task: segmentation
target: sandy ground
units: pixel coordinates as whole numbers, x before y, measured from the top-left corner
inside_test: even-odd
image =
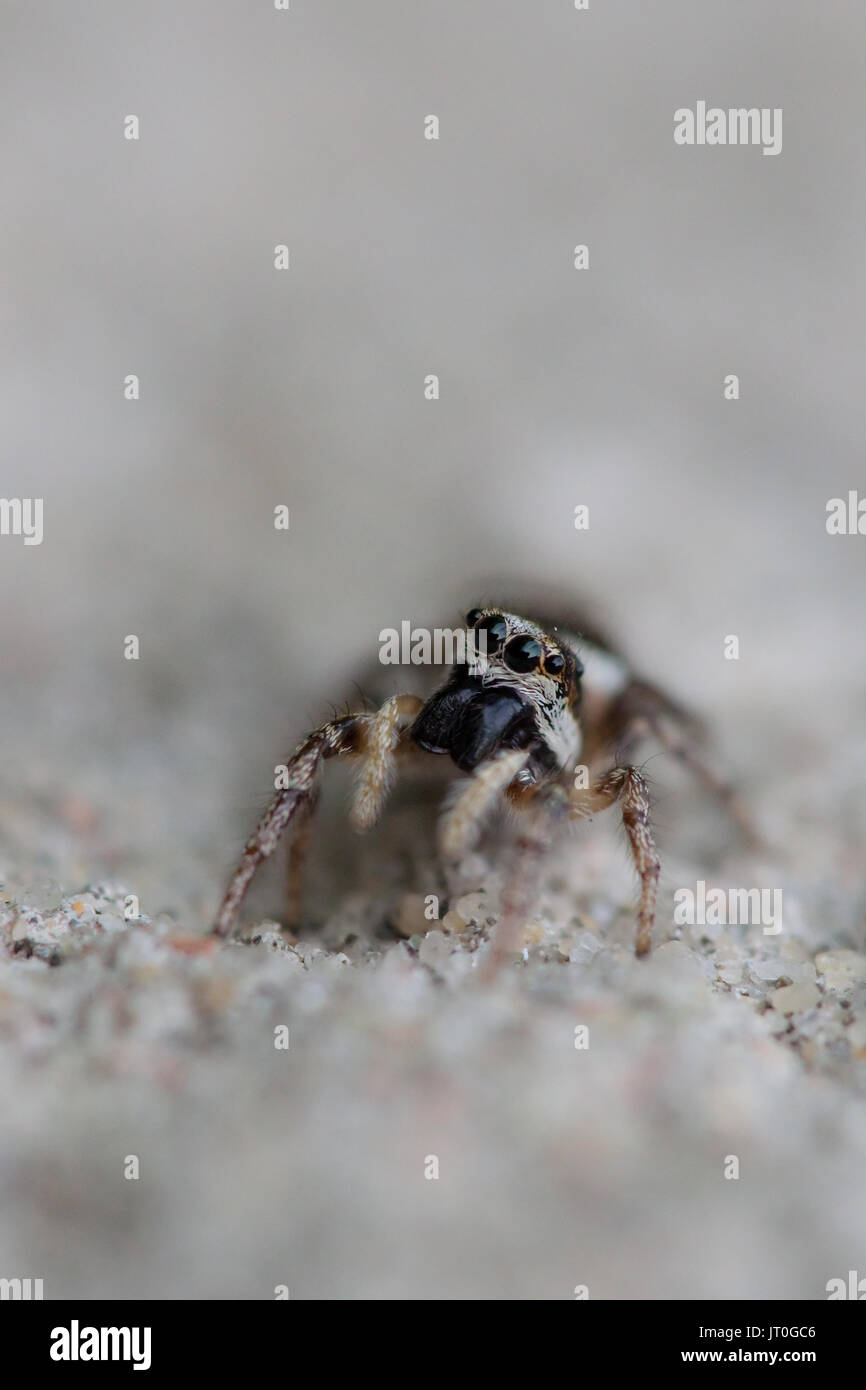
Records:
[[[595,6],[584,16],[557,5],[293,6],[290,19],[229,4],[157,2],[142,16],[112,4],[9,6],[3,49],[9,300],[3,346],[4,495],[45,498],[43,545],[0,536],[0,728],[0,1277],[43,1278],[46,1297],[341,1297],[679,1297],[824,1298],[828,1279],[866,1270],[866,929],[862,603],[866,539],[826,534],[825,502],[864,485],[862,7],[805,2]],[[280,866],[267,870],[248,901],[243,941],[216,947],[204,938],[232,863],[294,742],[363,684],[383,626],[455,622],[475,602],[543,587],[601,614],[647,674],[704,713],[770,847],[745,856],[720,813],[664,758],[647,749],[663,863],[655,954],[631,957],[635,888],[621,832],[604,816],[551,856],[522,955],[493,988],[478,981],[509,849],[495,829],[449,883],[433,853],[439,787],[405,783],[379,830],[362,840],[345,829],[345,776],[328,779],[299,942],[279,937]],[[784,151],[675,149],[671,113],[699,99],[785,107]],[[673,894],[696,883],[783,891],[784,930],[674,926]],[[430,149],[421,134],[427,112],[442,115],[442,140]],[[292,272],[275,279],[273,245],[291,243]],[[137,147],[122,141],[122,114],[143,119]],[[418,905],[437,894],[446,922],[425,923]],[[591,244],[591,271],[571,269],[575,242]],[[274,532],[273,507],[291,506],[291,532]],[[123,401],[126,373],[140,373],[141,400]],[[741,400],[725,402],[721,381],[738,371]],[[422,398],[429,371],[442,377],[440,401]],[[572,527],[578,503],[590,506],[590,530]],[[140,660],[123,659],[126,635],[139,635]],[[724,660],[726,635],[740,636],[740,660]]]
[[[864,1244],[863,1155],[866,1136],[866,983],[859,827],[790,787],[769,829],[825,837],[812,859],[742,859],[722,819],[676,778],[656,790],[665,856],[656,951],[647,962],[632,958],[634,889],[626,852],[610,818],[601,818],[551,859],[522,956],[493,987],[478,982],[509,848],[496,832],[447,884],[431,856],[434,789],[406,788],[380,830],[351,845],[341,828],[342,786],[326,799],[304,931],[294,947],[251,907],[241,942],[220,946],[200,936],[223,883],[205,816],[184,830],[169,813],[172,758],[154,764],[153,747],[138,771],[99,759],[100,772],[69,788],[19,783],[2,804],[4,882],[0,978],[5,1266],[45,1278],[47,1296],[268,1297],[282,1284],[296,1297],[570,1297],[580,1284],[594,1297],[822,1297],[827,1279],[856,1267]],[[673,927],[672,890],[704,878],[710,885],[781,886],[784,929]],[[113,860],[139,870],[94,882],[88,866]],[[836,785],[840,806],[857,804],[859,760],[849,760],[852,785]],[[179,851],[189,856],[157,894],[151,883]],[[443,924],[424,921],[424,894],[439,894]],[[279,875],[271,874],[257,892],[280,910]],[[138,1181],[123,1177],[130,1155],[139,1158]],[[754,797],[769,808],[778,799],[769,786]],[[198,738],[204,764],[219,754]]]

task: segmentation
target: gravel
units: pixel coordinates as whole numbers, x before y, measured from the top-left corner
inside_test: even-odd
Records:
[[[864,1238],[862,1156],[866,1133],[866,952],[821,941],[820,931],[766,937],[760,927],[675,927],[662,907],[653,956],[638,962],[631,953],[634,895],[622,846],[598,824],[581,847],[552,856],[540,902],[514,961],[493,986],[477,976],[497,919],[504,849],[497,840],[471,856],[430,922],[430,894],[402,888],[348,892],[318,927],[290,943],[275,922],[248,913],[241,940],[223,945],[207,937],[180,909],[136,916],[135,884],[104,881],[67,890],[47,874],[0,894],[0,1042],[2,1069],[5,1264],[46,1279],[46,1296],[272,1297],[281,1284],[295,1297],[569,1297],[584,1283],[593,1297],[823,1297],[826,1280],[857,1265]],[[810,922],[805,900],[794,916]]]

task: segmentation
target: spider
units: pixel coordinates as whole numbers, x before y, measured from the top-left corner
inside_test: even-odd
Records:
[[[651,826],[649,790],[643,772],[626,760],[640,738],[649,735],[678,758],[721,799],[748,839],[753,834],[732,788],[713,770],[701,751],[702,728],[696,719],[657,687],[633,675],[624,657],[603,638],[579,623],[573,630],[491,607],[473,609],[465,616],[470,639],[466,661],[453,667],[444,683],[425,701],[413,695],[393,695],[374,713],[353,713],[334,719],[307,735],[289,760],[285,781],[249,839],[226,891],[212,931],[224,938],[233,933],[245,893],[259,865],[273,853],[283,832],[294,822],[295,835],[289,851],[289,926],[295,926],[299,917],[301,873],[324,760],[340,755],[361,761],[349,817],[355,829],[365,831],[375,824],[393,781],[398,762],[412,752],[449,757],[466,778],[448,807],[440,826],[440,849],[445,860],[458,861],[473,844],[488,813],[501,801],[521,813],[516,855],[504,885],[501,915],[490,955],[491,969],[513,956],[521,927],[529,915],[543,857],[562,826],[618,805],[640,884],[635,951],[639,957],[649,953],[660,864]]]

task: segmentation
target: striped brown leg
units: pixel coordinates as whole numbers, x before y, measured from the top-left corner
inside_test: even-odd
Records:
[[[618,758],[626,758],[641,738],[654,737],[663,748],[677,758],[708,792],[717,798],[748,848],[756,850],[766,847],[762,837],[755,827],[736,789],[716,768],[706,749],[706,731],[701,721],[655,686],[642,680],[634,679],[612,705],[605,718],[604,743],[617,749]]]
[[[688,735],[666,721],[660,720],[651,722],[652,732],[664,748],[675,756],[720,803],[736,827],[745,846],[750,850],[759,851],[766,848],[764,838],[756,828],[735,787],[719,773],[698,743]]]
[[[304,869],[311,836],[312,824],[319,798],[318,785],[299,809],[295,819],[294,834],[290,836],[287,863],[285,920],[282,928],[292,934],[300,924],[303,893]]]
[[[287,765],[287,785],[279,790],[246,844],[239,863],[229,883],[211,933],[220,937],[228,937],[236,926],[240,908],[252,878],[262,862],[273,853],[283,833],[300,809],[307,804],[316,791],[322,762],[324,758],[358,751],[365,715],[355,715],[328,723],[312,733],[300,744]]]
[[[283,833],[296,816],[302,815],[306,823],[302,828],[307,831],[316,795],[323,761],[335,756],[367,754],[372,771],[364,770],[357,795],[355,825],[364,829],[374,822],[390,785],[393,756],[409,722],[422,703],[411,697],[397,696],[388,701],[377,714],[352,714],[328,723],[312,733],[300,744],[287,765],[286,785],[279,790],[248,841],[226,891],[212,930],[213,936],[228,937],[236,927],[240,908],[252,878],[263,861],[273,853]],[[299,893],[303,843],[292,870]]]
[[[615,767],[599,779],[591,788],[572,792],[572,815],[585,818],[620,801],[622,810],[622,818],[641,885],[635,953],[639,956],[647,954],[651,947],[651,933],[654,921],[656,895],[660,864],[649,819],[650,804],[647,783],[635,767]]]

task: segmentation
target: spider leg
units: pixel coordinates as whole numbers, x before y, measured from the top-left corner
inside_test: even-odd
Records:
[[[543,787],[511,788],[508,792],[509,801],[526,814],[525,825],[517,840],[516,851],[503,887],[500,916],[487,953],[479,972],[479,978],[486,984],[494,980],[502,968],[512,960],[518,949],[521,930],[531,913],[541,876],[541,868],[555,833],[563,824],[569,812],[568,795],[559,784],[549,784]]]
[[[303,892],[303,880],[305,863],[311,837],[312,824],[319,799],[319,789],[317,786],[297,812],[294,832],[289,841],[287,862],[286,895],[284,930],[293,931],[297,928],[300,922]]]
[[[309,735],[298,747],[287,765],[287,785],[279,789],[244,848],[241,858],[229,882],[211,933],[222,938],[229,936],[235,927],[242,902],[251,881],[260,864],[273,853],[282,834],[301,807],[307,803],[316,790],[322,760],[329,756],[357,752],[365,716],[358,715],[330,722]]]
[[[499,796],[506,790],[517,774],[530,758],[526,750],[509,750],[500,753],[481,764],[461,790],[456,800],[446,813],[440,828],[440,851],[446,859],[458,859],[467,851],[476,838],[485,815]]]
[[[406,729],[423,707],[424,702],[418,697],[407,695],[396,695],[387,700],[376,714],[371,717],[364,730],[361,750],[365,757],[357,783],[349,819],[356,830],[363,831],[372,827],[378,818],[393,781],[395,773],[395,755],[403,739]]]
[[[665,750],[675,756],[709,793],[716,797],[747,846],[752,849],[763,848],[763,839],[753,824],[737,790],[718,770],[705,750],[706,736],[702,722],[650,683],[635,678],[607,711],[604,734],[607,742],[626,752],[645,736],[653,736]]]
[[[622,819],[628,838],[633,859],[641,884],[635,952],[639,957],[650,951],[660,864],[649,819],[650,800],[646,780],[633,766],[617,766],[605,774],[590,788],[571,791],[572,816],[576,818],[591,817],[593,813],[621,802]]]
[[[744,843],[749,849],[758,850],[765,848],[765,841],[753,822],[738,791],[717,769],[688,730],[684,730],[663,719],[650,722],[650,729],[660,744],[683,764],[706,790],[716,797],[736,827]]]
[[[387,793],[391,776],[394,751],[404,732],[405,724],[422,704],[413,697],[395,696],[376,714],[354,714],[332,721],[311,733],[298,747],[287,765],[287,786],[280,788],[246,845],[226,891],[211,933],[220,937],[228,937],[236,925],[240,908],[252,878],[262,862],[273,853],[282,834],[299,812],[303,811],[308,823],[311,812],[310,801],[315,799],[323,760],[339,755],[356,755],[365,753],[369,732],[375,733],[369,759],[373,769],[369,777],[362,775],[355,807],[362,806],[361,814],[354,818],[354,823],[362,828],[372,825]],[[303,848],[293,868],[299,894]]]
[[[543,860],[551,834],[550,812],[563,803],[560,788],[523,787],[513,781],[532,756],[529,751],[519,749],[502,751],[479,766],[446,814],[440,828],[440,849],[445,858],[456,859],[466,852],[476,838],[484,817],[498,799],[505,795],[516,806],[530,805],[534,810],[517,842],[517,850],[503,889],[500,919],[479,974],[480,980],[489,983],[515,952],[520,930],[531,910]]]

